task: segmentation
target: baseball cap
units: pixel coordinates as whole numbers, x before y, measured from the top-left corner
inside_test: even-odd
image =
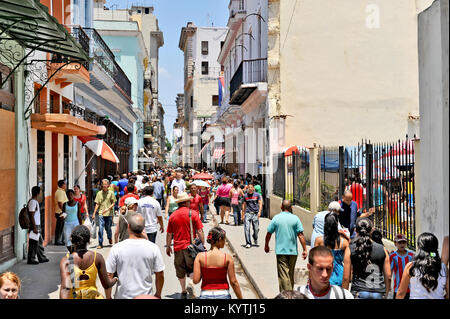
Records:
[[[125,204],[128,208],[129,207],[133,205],[138,203],[138,200],[136,198],[132,197],[129,197],[125,199]]]
[[[405,235],[403,234],[397,234],[395,238],[395,242],[398,243],[396,242],[404,241],[406,242],[407,240]]]

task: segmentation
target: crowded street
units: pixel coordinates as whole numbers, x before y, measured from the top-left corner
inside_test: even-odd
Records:
[[[278,318],[280,309],[303,316],[307,302],[286,299],[349,299],[341,305],[354,315],[359,304],[366,313],[369,308],[357,299],[366,299],[392,306],[400,313],[417,299],[449,300],[449,65],[448,46],[449,0],[169,0],[0,0],[0,174],[2,181],[0,223],[0,307],[18,305],[5,299],[64,303],[74,299],[89,299],[84,309],[110,303],[108,308],[140,314],[133,306],[145,300],[143,313],[163,314],[167,318]],[[336,316],[338,308],[310,304],[319,317],[326,309]]]

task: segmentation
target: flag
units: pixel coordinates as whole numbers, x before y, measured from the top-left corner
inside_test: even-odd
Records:
[[[223,72],[222,70],[218,81],[219,93],[218,91],[219,99],[219,107],[221,107],[222,103],[223,92],[224,84],[224,77]]]

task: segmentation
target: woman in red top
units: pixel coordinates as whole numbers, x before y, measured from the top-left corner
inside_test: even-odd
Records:
[[[190,189],[190,196],[192,197],[189,208],[198,212],[199,212],[199,216],[203,216],[204,212],[203,204],[203,200],[201,196],[198,193],[198,189],[197,185],[193,184],[191,184]]]
[[[73,189],[75,194],[74,196],[74,200],[80,204],[81,209],[81,213],[82,221],[84,222],[85,218],[86,220],[88,210],[86,196],[82,193],[79,185],[75,185]]]
[[[224,230],[219,227],[215,227],[209,231],[207,241],[211,246],[210,251],[198,254],[194,262],[194,268],[193,283],[197,284],[202,281],[201,289],[202,289],[199,299],[231,299],[229,288],[228,279],[238,299],[242,299],[242,295],[240,287],[235,274],[234,261],[230,255],[220,251],[224,247],[226,234]]]

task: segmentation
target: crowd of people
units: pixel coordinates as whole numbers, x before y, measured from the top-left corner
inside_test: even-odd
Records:
[[[165,264],[162,257],[163,249],[156,244],[157,235],[166,232],[165,254],[173,256],[175,270],[180,286],[182,300],[188,298],[188,279],[194,284],[201,283],[201,299],[231,299],[230,286],[238,299],[243,297],[236,275],[233,258],[222,250],[225,245],[226,233],[222,226],[214,227],[205,235],[203,228],[208,219],[208,212],[217,214],[221,224],[243,226],[246,249],[258,247],[259,221],[263,208],[261,179],[254,176],[227,176],[222,172],[211,173],[205,170],[199,173],[211,176],[199,181],[195,177],[196,171],[166,168],[124,174],[120,176],[108,176],[100,181],[94,180],[92,200],[76,185],[68,191],[65,180],[60,180],[55,194],[56,212],[55,245],[66,245],[68,253],[60,261],[61,284],[60,299],[98,299],[109,298],[124,299],[160,298],[164,283]],[[315,214],[309,252],[306,243],[303,225],[298,216],[293,213],[292,203],[288,200],[282,201],[281,212],[272,219],[267,229],[264,251],[270,253],[269,243],[274,233],[276,242],[275,250],[280,294],[276,298],[319,299],[378,299],[388,297],[393,279],[393,298],[448,298],[448,236],[444,240],[441,256],[438,251],[438,240],[432,233],[424,233],[417,237],[417,249],[415,253],[406,248],[407,239],[404,234],[397,235],[395,242],[397,250],[390,252],[383,246],[381,233],[374,228],[370,217],[375,209],[359,209],[353,198],[352,189],[347,189],[340,201],[331,202],[326,211]],[[40,187],[32,188],[32,198],[28,204],[31,220],[28,255],[28,264],[47,262],[40,234],[39,196]],[[20,278],[8,271],[0,276],[0,298],[18,298],[20,289]],[[294,276],[298,253],[298,241],[302,247],[302,258],[308,262],[309,283],[294,290]],[[105,231],[111,249],[107,259],[102,256]],[[88,244],[98,236],[97,252],[89,250]],[[97,275],[106,294],[101,295],[96,286]],[[118,217],[114,235],[112,231],[114,217]],[[93,211],[89,210],[89,199],[93,202]],[[117,285],[114,297],[111,289]],[[210,209],[211,203],[216,209]]]

